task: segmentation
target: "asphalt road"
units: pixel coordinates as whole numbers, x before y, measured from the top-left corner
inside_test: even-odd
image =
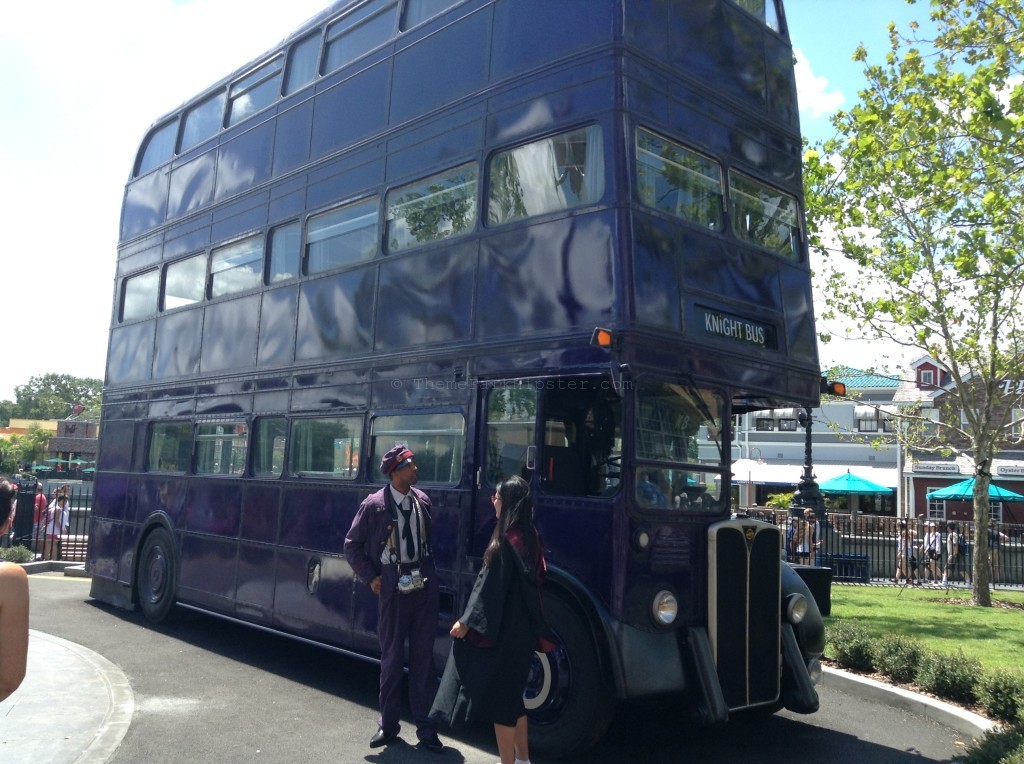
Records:
[[[135,714],[121,744],[109,760],[113,764],[189,761],[200,763],[379,762],[389,764],[416,762],[491,764],[498,759],[491,729],[481,727],[441,737],[449,747],[440,756],[416,749],[408,742],[373,751],[366,745],[376,726],[377,665],[204,616],[189,614],[171,626],[153,628],[139,614],[120,611],[88,598],[89,580],[39,573],[31,577],[31,628],[81,644],[115,664],[127,675],[135,701]],[[603,745],[576,761],[590,764],[684,762],[774,762],[886,764],[945,762],[964,750],[964,737],[955,731],[904,711],[867,702],[825,686],[821,689],[822,711],[809,717],[783,712],[773,717],[732,723],[706,730],[682,725],[673,712],[673,697],[622,707]],[[403,740],[415,742],[414,727],[404,723]],[[68,687],[66,704],[76,703],[75,687]],[[533,764],[545,764],[544,758],[534,755]]]

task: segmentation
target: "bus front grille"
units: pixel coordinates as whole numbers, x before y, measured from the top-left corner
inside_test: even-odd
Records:
[[[712,651],[725,701],[731,710],[772,703],[778,699],[780,690],[781,538],[779,529],[771,524],[740,517],[714,524],[709,529],[709,611],[708,628]]]

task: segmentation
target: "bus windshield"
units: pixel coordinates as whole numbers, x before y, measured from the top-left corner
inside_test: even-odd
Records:
[[[721,505],[723,466],[726,461],[720,436],[725,408],[725,399],[719,392],[671,383],[645,383],[638,385],[636,401],[636,496],[639,506],[644,508],[716,511]],[[701,446],[711,443],[712,452],[702,452]]]

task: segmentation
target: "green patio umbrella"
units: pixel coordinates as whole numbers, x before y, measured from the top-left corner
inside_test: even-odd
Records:
[[[973,498],[975,478],[970,478],[955,484],[927,493],[926,498],[930,500],[943,500],[968,501]],[[989,488],[989,499],[996,501],[1024,501],[1024,496],[990,483]]]
[[[830,479],[819,484],[819,491],[823,493],[842,495],[854,494],[859,495],[891,494],[893,489],[873,482],[853,474],[848,470],[846,474]]]

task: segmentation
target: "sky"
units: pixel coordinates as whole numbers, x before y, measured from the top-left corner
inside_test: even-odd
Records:
[[[246,0],[104,0],[100,4],[70,0],[7,4],[0,35],[0,220],[5,242],[0,273],[6,287],[0,310],[0,323],[5,329],[8,351],[0,368],[0,400],[15,400],[14,387],[49,372],[102,379],[111,313],[120,209],[125,184],[140,141],[152,123],[198,92],[269,49],[329,3],[325,0],[289,0],[283,3]],[[793,44],[797,51],[802,130],[812,141],[831,135],[828,118],[836,109],[852,107],[863,84],[862,66],[850,59],[859,42],[867,46],[871,60],[880,61],[888,48],[887,25],[892,19],[904,27],[910,18],[927,19],[927,0],[908,8],[902,0],[788,0],[786,6]],[[822,348],[822,368],[841,362],[863,367],[875,365],[878,346],[846,342]]]

